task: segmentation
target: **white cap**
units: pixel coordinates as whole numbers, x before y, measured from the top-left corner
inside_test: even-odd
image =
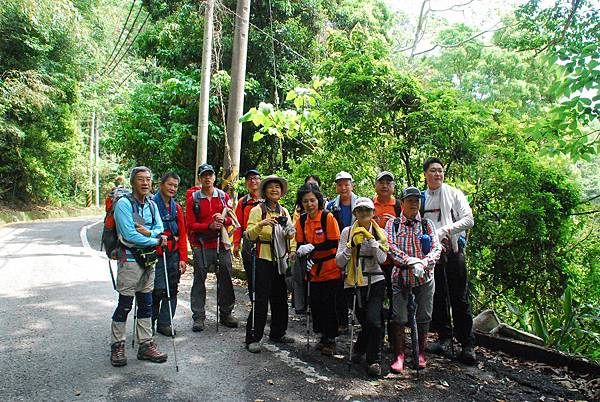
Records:
[[[335,178],[335,182],[337,182],[339,180],[353,180],[353,178],[351,174],[345,171],[342,171],[338,173]]]
[[[356,202],[353,208],[353,212],[358,208],[362,207],[363,208],[368,208],[372,210],[376,210],[374,204],[372,200],[366,197],[359,197],[356,201]]]

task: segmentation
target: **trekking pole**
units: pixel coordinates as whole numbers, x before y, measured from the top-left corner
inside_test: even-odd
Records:
[[[216,309],[217,313],[216,324],[216,331],[219,332],[219,316],[220,318],[219,311],[220,313],[219,306],[219,278],[220,256],[220,242],[221,236],[220,231],[217,237],[216,256],[215,268],[216,284]]]
[[[169,310],[170,323],[171,329],[171,336],[173,349],[174,353],[174,357],[176,372],[178,372],[178,366],[176,350],[175,343],[175,334],[173,320],[173,316],[171,304],[170,288],[169,284],[167,267],[166,252],[166,247],[163,247],[163,263],[164,267],[165,281],[167,296],[167,302]]]
[[[408,303],[407,305],[411,336],[411,342],[413,363],[413,367],[417,372],[417,378],[420,374],[420,370],[418,362],[418,335],[416,319],[416,306],[415,297],[413,293],[413,288],[411,284],[409,287]]]
[[[450,327],[450,338],[451,354],[452,358],[455,358],[454,339],[453,321],[452,316],[450,296],[449,288],[446,270],[447,264],[447,255],[444,253],[442,256],[442,268],[444,280],[445,289],[446,309],[447,314],[448,318],[448,322]]]
[[[256,287],[255,283],[256,279],[256,245],[257,244],[253,243],[252,252],[252,269],[251,282],[252,280],[251,289],[251,307],[252,315],[251,319],[252,329],[251,328],[252,339],[254,339],[255,331],[255,291]]]
[[[307,283],[307,293],[306,302],[307,306],[306,311],[307,322],[306,325],[306,332],[307,340],[306,349],[309,350],[310,346],[310,321],[312,313],[310,302],[310,272],[308,269],[306,273]]]
[[[134,297],[135,302],[134,311],[133,333],[132,340],[132,348],[134,348],[135,340],[136,336],[137,320],[137,297]]]
[[[114,274],[112,268],[110,259],[108,259],[108,262],[109,270],[112,282],[113,287],[115,291],[117,290],[116,283],[114,276]]]
[[[357,287],[356,282],[354,286],[353,298],[352,309],[351,313],[349,317],[350,334],[349,357],[348,363],[350,367],[352,365],[353,347],[353,340],[355,320],[355,313],[357,293]]]

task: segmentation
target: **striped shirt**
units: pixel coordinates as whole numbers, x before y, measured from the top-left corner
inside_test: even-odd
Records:
[[[399,219],[399,225],[397,225],[398,219],[389,220],[386,225],[386,234],[390,248],[388,253],[394,263],[395,267],[393,274],[392,282],[405,287],[411,286],[418,286],[428,282],[433,279],[433,272],[435,265],[441,254],[442,248],[437,236],[433,222],[429,219],[424,219],[424,224],[427,233],[423,233],[420,213],[412,220],[408,220],[403,214]],[[410,257],[422,259],[426,264],[424,278],[418,278],[411,274],[413,270],[401,269],[396,268],[406,266]],[[431,239],[431,249],[429,253],[425,255],[423,251],[420,239],[423,234],[428,234]]]

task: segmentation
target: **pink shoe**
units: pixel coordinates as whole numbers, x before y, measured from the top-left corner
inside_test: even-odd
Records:
[[[391,371],[398,374],[403,372],[404,366],[404,353],[399,353],[396,357],[394,361],[391,366]]]
[[[420,351],[418,355],[418,366],[421,370],[422,369],[426,368],[426,365],[427,361],[424,352]]]

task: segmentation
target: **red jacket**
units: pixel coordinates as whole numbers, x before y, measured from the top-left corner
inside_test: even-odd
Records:
[[[179,233],[179,238],[177,242],[171,241],[168,242],[168,246],[169,251],[173,251],[176,249],[178,249],[180,261],[187,262],[188,258],[188,244],[186,228],[185,223],[185,219],[181,205],[178,203],[176,203],[177,217],[177,225]],[[164,235],[168,237],[172,237],[172,233],[169,230],[165,230]],[[162,257],[162,248],[157,246],[157,254]],[[170,214],[170,205],[165,206]]]
[[[193,187],[186,192],[186,215],[188,235],[189,240],[192,247],[202,247],[199,238],[202,239],[204,247],[210,249],[216,249],[217,245],[216,239],[220,231],[210,229],[209,226],[214,221],[213,216],[216,213],[222,213],[224,207],[223,202],[218,192],[222,191],[215,188],[211,199],[209,200],[204,193],[200,192],[199,207],[199,213],[197,216],[194,210],[194,202],[193,195],[195,191],[200,190],[200,187]],[[224,199],[225,205],[232,210],[232,204],[228,194],[224,192]],[[228,216],[225,220],[225,225],[228,226],[232,224],[232,219]]]
[[[243,233],[247,228],[248,220],[250,213],[251,209],[260,203],[260,201],[253,199],[249,194],[241,198],[240,198],[236,206],[235,211],[236,216],[241,227],[235,230],[234,235],[233,241],[235,246],[239,246]]]

